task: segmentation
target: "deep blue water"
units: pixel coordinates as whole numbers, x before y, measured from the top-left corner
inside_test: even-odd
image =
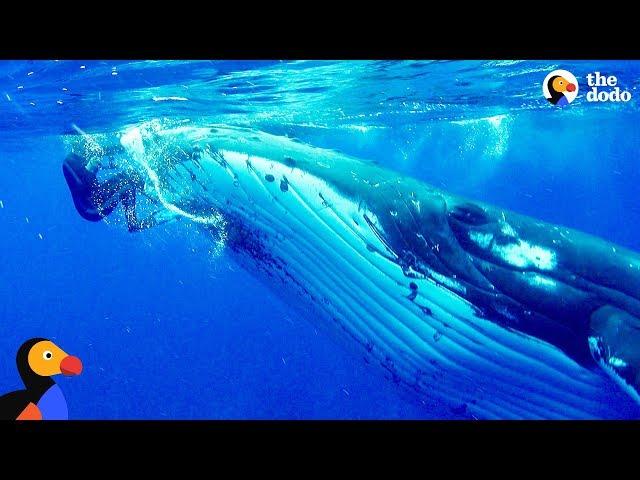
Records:
[[[80,377],[59,379],[73,418],[432,418],[420,400],[382,378],[358,357],[315,330],[307,320],[223,254],[212,257],[209,243],[187,221],[132,235],[119,224],[87,223],[76,214],[60,169],[65,153],[60,137],[75,125],[92,134],[155,118],[187,119],[247,126],[369,159],[462,195],[496,204],[548,221],[571,226],[640,252],[640,204],[638,200],[640,135],[637,96],[640,63],[627,61],[425,62],[232,62],[0,61],[0,261],[0,393],[22,387],[14,363],[16,348],[29,337],[45,336],[83,360],[85,369]],[[579,79],[581,92],[575,102],[562,110],[549,104],[541,95],[541,81],[555,67],[570,70]],[[586,103],[584,75],[595,70],[618,76],[619,85],[633,92],[631,102],[620,104]]]

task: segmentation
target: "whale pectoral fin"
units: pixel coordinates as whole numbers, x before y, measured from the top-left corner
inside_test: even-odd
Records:
[[[593,357],[600,367],[640,404],[640,318],[634,316],[625,311],[606,305],[596,310],[591,316],[590,322],[589,347]]]

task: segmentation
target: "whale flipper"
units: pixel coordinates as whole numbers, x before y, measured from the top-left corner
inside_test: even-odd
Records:
[[[591,352],[598,365],[635,399],[640,402],[640,319],[620,309],[607,305],[598,309],[591,315],[589,345]]]

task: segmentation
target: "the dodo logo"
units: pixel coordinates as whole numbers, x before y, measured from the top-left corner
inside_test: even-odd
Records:
[[[578,83],[576,77],[570,72],[566,70],[554,70],[545,77],[542,86],[543,93],[545,97],[551,103],[558,106],[563,107],[574,101],[578,93]]]

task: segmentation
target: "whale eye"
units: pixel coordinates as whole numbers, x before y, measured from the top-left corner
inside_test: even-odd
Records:
[[[460,222],[464,223],[468,225],[478,226],[487,224],[490,220],[485,211],[480,207],[471,203],[461,205],[457,205],[450,211],[449,215]]]
[[[43,358],[46,360],[50,360],[53,356],[52,352],[47,350],[48,351],[43,352]]]

